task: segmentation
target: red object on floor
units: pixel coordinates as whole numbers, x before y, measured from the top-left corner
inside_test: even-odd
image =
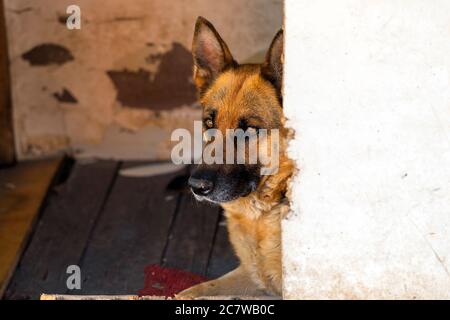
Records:
[[[145,268],[145,281],[143,289],[139,290],[138,295],[141,296],[147,295],[152,296],[161,296],[172,297],[176,294],[194,285],[207,281],[208,279],[202,276],[181,270],[170,268],[165,268],[158,265],[150,265]]]

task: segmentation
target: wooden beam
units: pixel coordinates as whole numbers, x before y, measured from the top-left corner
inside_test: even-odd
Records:
[[[2,0],[0,0],[0,165],[9,165],[15,162],[14,134],[13,130],[12,109],[9,64],[6,28],[4,9],[4,5]]]
[[[40,296],[40,300],[179,300],[175,298],[169,298],[162,296],[148,296],[126,295],[70,295],[48,294],[43,294]],[[280,297],[268,296],[204,296],[193,299],[196,300],[280,300]]]
[[[0,170],[0,300],[16,266],[43,201],[53,178],[61,162],[61,158],[57,158],[59,159],[24,162],[13,167]]]
[[[4,294],[4,299],[38,299],[41,292],[49,292],[63,294],[67,291],[66,280],[67,276],[66,271],[69,265],[78,264],[84,253],[85,247],[109,192],[109,186],[113,183],[118,167],[117,162],[104,160],[86,163],[76,162],[65,181],[54,188],[55,192],[50,193],[31,239],[21,258],[20,263],[16,269]]]
[[[166,297],[154,296],[144,296],[140,297],[136,295],[73,295],[51,294],[41,294],[40,300],[166,300]]]

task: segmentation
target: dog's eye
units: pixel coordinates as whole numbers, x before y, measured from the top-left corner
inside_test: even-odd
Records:
[[[248,128],[247,126],[247,131],[249,131],[251,133],[257,133],[259,132],[259,128],[258,127],[250,126]]]
[[[214,125],[212,120],[210,119],[206,119],[204,122],[205,126],[208,128],[213,128],[213,124]]]
[[[240,119],[239,123],[238,124],[238,128],[242,129],[244,131],[249,131],[249,133],[258,133],[260,128],[257,126],[253,125],[250,123],[245,119]]]

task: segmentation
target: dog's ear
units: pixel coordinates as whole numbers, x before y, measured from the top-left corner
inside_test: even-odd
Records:
[[[200,94],[202,94],[205,90],[213,81],[219,73],[230,67],[236,66],[237,64],[233,58],[226,44],[222,39],[211,23],[202,17],[198,17],[196,22],[192,48],[192,51],[194,63],[194,80]]]
[[[281,97],[281,93],[283,82],[283,74],[284,52],[283,54],[284,46],[284,41],[283,30],[280,29],[277,34],[276,34],[266,55],[266,57],[261,69],[261,73],[263,77],[270,81],[275,87],[280,95]]]

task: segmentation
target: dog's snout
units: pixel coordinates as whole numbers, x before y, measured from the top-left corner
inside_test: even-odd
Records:
[[[253,172],[258,172],[256,169],[254,170],[243,165],[205,165],[201,164],[192,171],[189,179],[188,184],[197,200],[201,201],[205,200],[215,203],[225,203],[247,195],[251,192],[256,190],[259,180],[259,176]]]
[[[188,182],[190,187],[191,187],[193,193],[197,195],[204,196],[208,195],[214,188],[214,183],[210,176],[205,175],[203,176],[192,176],[190,177]]]

